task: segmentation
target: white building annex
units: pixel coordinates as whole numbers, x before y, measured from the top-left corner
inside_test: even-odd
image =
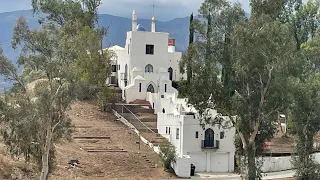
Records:
[[[132,30],[127,32],[126,44],[125,47],[115,46],[107,48],[115,53],[115,57],[113,58],[112,73],[108,80],[108,84],[119,86],[122,90],[122,98],[128,103],[138,100],[145,100],[149,101],[157,117],[157,125],[158,133],[168,139],[176,148],[178,158],[174,168],[177,175],[181,177],[190,177],[190,168],[191,164],[196,165],[196,172],[234,172],[234,161],[235,149],[234,142],[235,128],[224,129],[217,126],[206,125],[203,129],[199,123],[199,117],[196,111],[192,107],[187,104],[188,99],[181,99],[177,98],[178,92],[172,85],[172,80],[186,79],[186,74],[181,74],[179,70],[179,62],[183,53],[175,51],[175,40],[169,38],[169,34],[165,32],[156,32],[155,18],[153,17],[151,23],[151,32],[147,32],[140,24],[137,24],[137,14],[133,10],[132,19]],[[216,116],[217,112],[212,110],[211,115]]]

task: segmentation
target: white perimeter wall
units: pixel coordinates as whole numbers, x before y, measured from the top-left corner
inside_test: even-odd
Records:
[[[286,156],[284,157],[263,157],[264,162],[262,168],[261,167],[262,172],[275,172],[287,170],[293,169],[292,162],[291,164],[292,158],[291,156]],[[319,163],[320,163],[320,153],[316,153],[312,155],[314,156],[316,162]]]
[[[181,178],[186,178],[190,177],[191,165],[191,160],[190,156],[186,155],[185,155],[181,157],[178,157],[176,160],[176,164],[175,162],[172,166],[177,176]]]

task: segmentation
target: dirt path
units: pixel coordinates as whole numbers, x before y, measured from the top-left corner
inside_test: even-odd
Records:
[[[131,179],[137,180],[142,179],[166,179],[173,178],[171,174],[166,173],[160,165],[161,164],[157,155],[148,147],[144,144],[141,144],[141,148],[139,151],[139,145],[137,144],[138,138],[132,131],[120,122],[116,121],[116,117],[110,114],[104,114],[99,112],[94,104],[86,102],[76,102],[68,113],[75,127],[75,132],[73,133],[73,137],[94,136],[109,136],[111,139],[98,139],[94,140],[82,139],[75,139],[70,142],[65,141],[60,144],[56,145],[57,155],[57,168],[50,178],[52,180],[67,180],[74,179],[81,180],[120,179],[118,180]],[[78,158],[81,167],[67,169],[66,167],[69,160]],[[123,150],[124,152],[88,152],[84,149]]]

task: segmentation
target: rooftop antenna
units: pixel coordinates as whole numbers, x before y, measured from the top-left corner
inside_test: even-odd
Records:
[[[155,6],[158,6],[154,4],[154,1],[152,5],[149,5],[153,7],[153,16],[154,18],[154,14]]]

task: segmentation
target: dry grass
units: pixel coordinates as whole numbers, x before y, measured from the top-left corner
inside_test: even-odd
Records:
[[[4,144],[0,143],[0,179],[19,179],[23,180],[34,179],[34,175],[35,177],[36,175],[33,170],[34,166],[33,166],[30,164],[26,164],[23,160],[19,160],[10,156],[6,150]],[[3,142],[1,138],[0,141],[1,142]]]
[[[161,164],[157,154],[144,144],[141,144],[141,149],[139,150],[137,142],[139,137],[132,132],[128,133],[130,130],[120,122],[116,121],[116,117],[111,114],[107,114],[99,112],[94,104],[87,102],[76,102],[68,113],[72,121],[76,128],[73,136],[110,136],[110,139],[96,140],[74,140],[71,142],[64,141],[56,145],[57,153],[57,166],[56,170],[50,177],[51,180],[66,180],[73,179],[82,180],[119,179],[123,180],[128,179],[167,179],[174,177],[170,174],[166,173],[160,165]],[[128,152],[107,152],[89,153],[80,148],[84,148],[123,149]],[[69,160],[78,158],[81,167],[67,169],[66,167]],[[154,168],[157,163],[158,168]]]

